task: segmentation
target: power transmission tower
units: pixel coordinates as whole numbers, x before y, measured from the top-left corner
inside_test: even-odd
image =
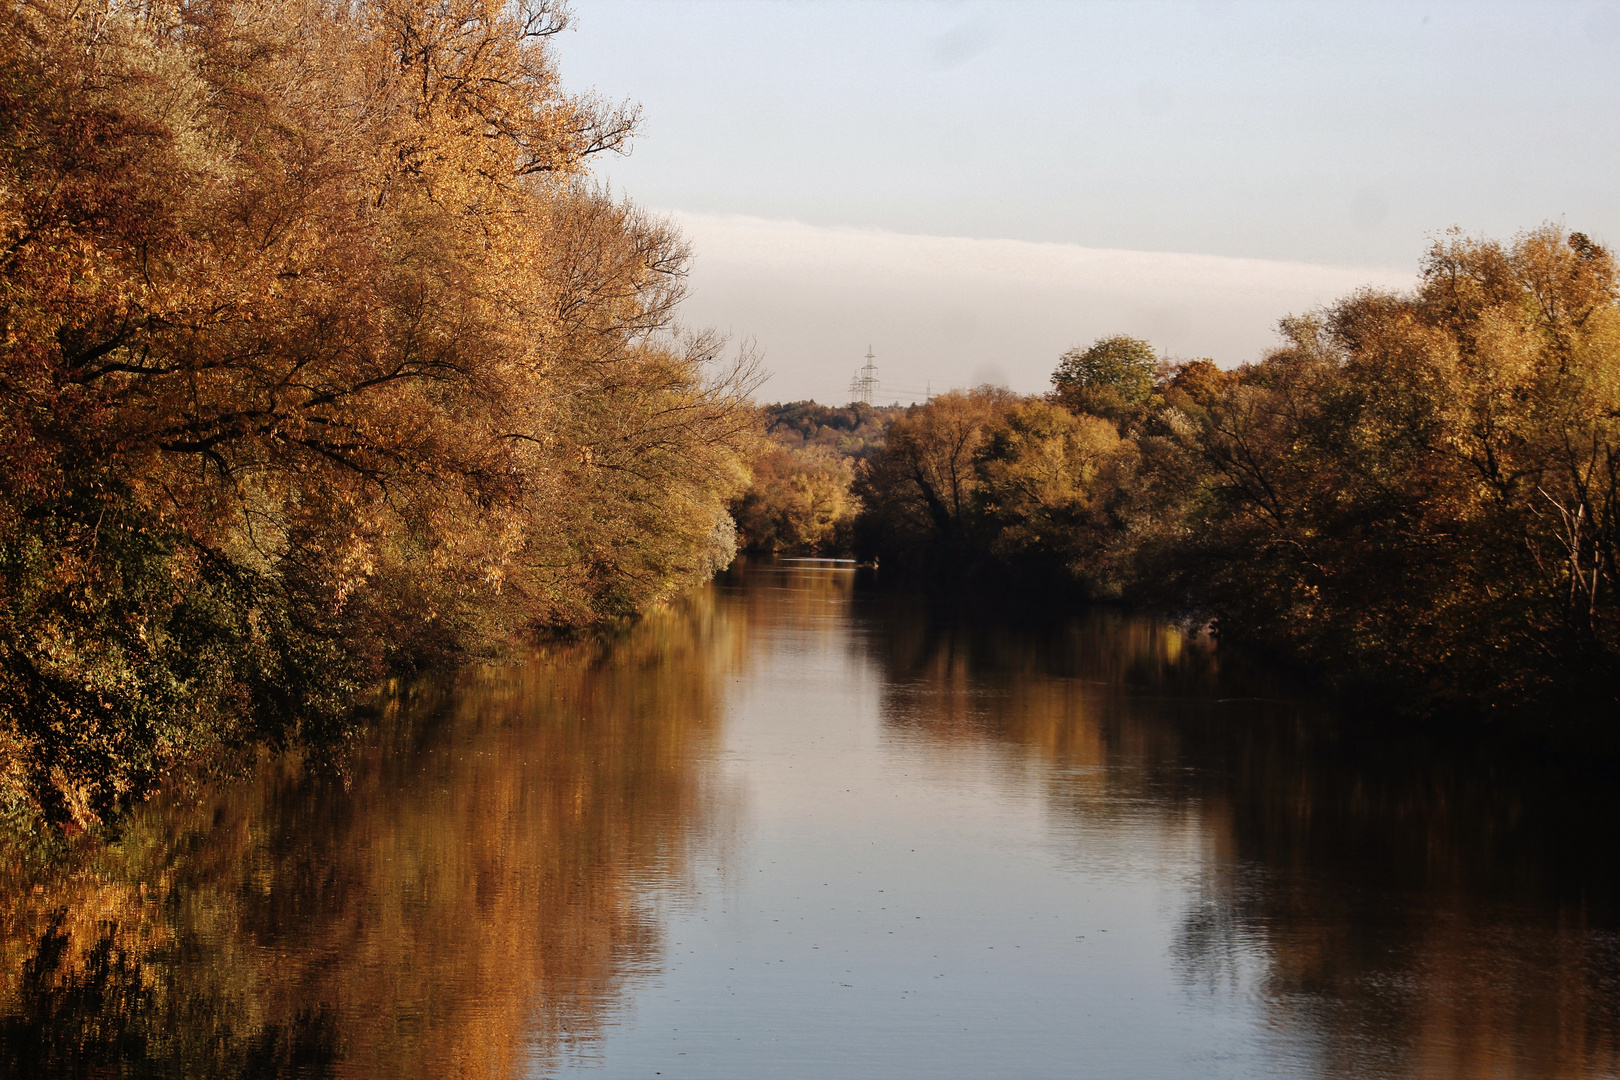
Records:
[[[876,366],[874,362],[875,356],[870,346],[865,358],[867,362],[852,380],[850,386],[851,403],[863,402],[874,406],[879,386]]]

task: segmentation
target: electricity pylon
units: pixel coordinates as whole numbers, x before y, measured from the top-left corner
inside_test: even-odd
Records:
[[[865,358],[867,362],[852,379],[850,387],[851,403],[863,402],[869,405],[874,405],[879,386],[876,366],[874,362],[875,356],[870,346]]]

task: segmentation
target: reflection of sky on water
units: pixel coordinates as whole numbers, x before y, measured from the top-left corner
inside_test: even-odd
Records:
[[[881,1077],[1253,1075],[1260,1059],[1248,999],[1199,989],[1169,961],[1207,863],[1209,843],[1195,814],[1154,804],[1109,778],[1100,743],[1094,761],[1052,763],[990,730],[1009,694],[970,671],[895,671],[893,619],[850,596],[855,575],[838,570],[793,570],[802,593],[783,593],[787,575],[753,567],[744,592],[721,600],[750,606],[751,661],[727,697],[721,765],[745,794],[748,839],[734,850],[724,890],[701,909],[674,916],[667,973],[637,999],[634,1024],[609,1034],[602,1059],[616,1075]],[[1048,728],[1075,728],[1077,710],[1111,707],[1100,680],[1059,679],[1056,700],[1042,700]],[[1087,812],[1077,816],[1052,795],[1061,785],[1088,791]],[[1245,954],[1231,968],[1244,988],[1251,984],[1253,963]]]
[[[1551,896],[1503,904],[1502,879],[1546,878],[1532,835],[1503,840],[1503,822],[1519,814],[1488,791],[1501,777],[1491,764],[1401,745],[1386,759],[1344,749],[1328,719],[1243,673],[1221,673],[1208,647],[1171,627],[1109,614],[1054,620],[1025,612],[939,611],[899,595],[858,591],[849,571],[750,567],[720,602],[748,608],[750,661],[728,694],[720,763],[747,807],[720,894],[672,919],[666,973],[636,998],[634,1024],[611,1032],[602,1059],[614,1074],[675,1077],[1266,1076],[1610,1076],[1615,1063],[1614,956],[1603,956],[1603,934],[1547,930],[1567,914]],[[1499,1019],[1498,1030],[1482,1034],[1466,1021],[1469,1007]],[[1470,825],[1498,838],[1495,850],[1470,844]]]
[[[1617,1073],[1620,969],[1612,787],[1510,754],[1386,732],[1361,738],[1172,626],[1107,612],[1076,616],[929,602],[881,589],[846,568],[747,564],[723,584],[599,642],[555,647],[525,666],[481,671],[392,700],[371,736],[336,773],[285,759],[195,801],[162,799],[138,811],[121,841],[53,874],[0,865],[0,1074],[336,1076],[582,1074],[628,1077],[1598,1077]]]

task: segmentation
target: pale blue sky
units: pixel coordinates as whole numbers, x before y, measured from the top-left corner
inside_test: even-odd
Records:
[[[1014,343],[981,302],[988,330],[979,346],[947,336],[925,349],[909,315],[859,331],[862,315],[820,301],[822,337],[767,316],[760,301],[705,282],[704,225],[724,215],[884,233],[1005,240],[1412,272],[1429,238],[1448,226],[1502,237],[1552,218],[1606,240],[1620,240],[1620,5],[1546,2],[1533,4],[917,3],[652,3],[576,0],[576,29],[556,41],[566,86],[641,102],[647,119],[631,157],[603,162],[598,173],[645,206],[685,214],[700,257],[688,313],[759,339],[783,377],[782,392],[857,365],[867,336],[888,336],[886,354],[948,381],[998,373],[1018,389],[1038,389],[1059,342],[1121,330],[1160,338],[1164,349],[1236,362],[1263,350],[1274,316],[1224,325],[1212,300],[1160,321],[1077,288],[1070,311],[1055,310],[1045,335]],[[1176,298],[1150,295],[1135,307],[1164,313]],[[976,304],[969,281],[947,307]],[[1227,349],[1201,348],[1200,327]],[[762,223],[759,244],[778,243]]]

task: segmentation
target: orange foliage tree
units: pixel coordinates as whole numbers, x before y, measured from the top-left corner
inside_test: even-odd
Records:
[[[568,14],[551,1],[388,0],[340,6],[313,0],[232,0],[91,7],[44,0],[11,6],[0,43],[0,498],[0,763],[12,815],[40,813],[89,825],[176,765],[216,748],[335,724],[355,691],[385,671],[467,655],[538,626],[576,624],[632,611],[712,572],[733,550],[725,503],[745,476],[739,455],[752,428],[747,363],[719,364],[720,341],[672,330],[688,250],[673,229],[590,184],[588,159],[630,137],[635,111],[563,93],[548,43]]]
[[[1542,723],[1559,713],[1552,702],[1612,703],[1620,677],[1620,295],[1613,258],[1587,238],[1548,227],[1519,236],[1511,245],[1452,236],[1431,249],[1418,288],[1406,296],[1362,292],[1311,318],[1284,321],[1287,344],[1207,398],[1191,437],[1211,470],[1195,551],[1206,557],[1207,595],[1216,596],[1232,630],[1283,645],[1349,677],[1394,685],[1417,708],[1515,711],[1534,705]]]
[[[1612,254],[1584,235],[1546,226],[1504,243],[1452,235],[1433,246],[1411,293],[1357,293],[1322,311],[1281,320],[1283,346],[1231,372],[1204,360],[1156,364],[1148,344],[1115,337],[1064,355],[1045,404],[975,391],[942,395],[897,421],[860,476],[863,536],[891,562],[1040,580],[1098,597],[1125,597],[1214,619],[1227,637],[1262,644],[1308,663],[1336,685],[1374,691],[1410,714],[1510,715],[1515,725],[1603,732],[1620,696],[1620,278]]]

